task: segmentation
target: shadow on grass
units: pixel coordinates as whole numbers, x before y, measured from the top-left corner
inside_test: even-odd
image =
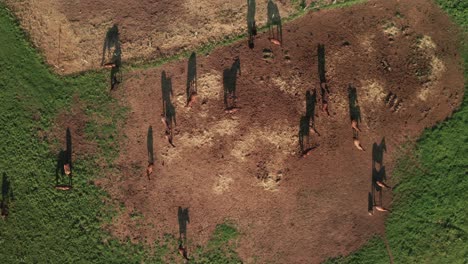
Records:
[[[372,208],[368,208],[369,212],[373,211],[373,206],[382,206],[382,188],[388,188],[388,186],[383,182],[387,179],[386,174],[386,170],[383,161],[384,152],[386,152],[386,147],[385,138],[384,136],[379,144],[375,143],[373,144],[372,153],[372,170],[371,187],[371,191],[369,194],[372,199]]]
[[[72,152],[72,138],[70,128],[67,128],[66,133],[66,150],[60,150],[57,157],[56,173],[56,179],[55,188],[61,190],[70,190],[73,186],[72,178],[73,173]],[[67,182],[63,184],[63,178],[66,177]]]
[[[2,199],[0,204],[1,210],[1,216],[5,218],[7,218],[9,213],[9,207],[11,202],[14,198],[13,191],[10,181],[6,173],[3,173],[2,178]]]

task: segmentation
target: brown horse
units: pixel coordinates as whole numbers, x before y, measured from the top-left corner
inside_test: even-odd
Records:
[[[329,115],[330,115],[328,108],[328,102],[324,101],[323,103],[322,101],[322,112],[326,112],[328,116]]]
[[[352,129],[353,129],[357,132],[361,132],[361,131],[358,126],[358,122],[356,120],[352,120],[351,123],[351,125]]]
[[[281,46],[281,42],[278,40],[274,38],[269,38],[270,42],[274,43],[273,44]]]
[[[375,206],[375,209],[378,211],[385,212],[389,212],[390,210],[385,208],[381,206]]]
[[[361,151],[365,151],[361,144],[360,145],[360,141],[355,137],[353,139],[354,144],[357,149]]]
[[[55,189],[59,190],[63,190],[64,191],[72,189],[72,187],[67,185],[58,185],[54,187],[56,188]]]
[[[68,164],[64,164],[64,172],[67,176],[71,176],[71,169],[70,164],[66,163]]]
[[[161,114],[161,121],[165,127],[167,129],[169,126],[167,119],[164,115],[165,114]]]
[[[103,64],[102,67],[104,68],[111,69],[116,67],[116,64],[114,63],[105,63],[107,64]]]
[[[375,183],[382,188],[387,189],[391,189],[391,187],[383,182],[381,181],[376,181]]]
[[[231,107],[227,109],[225,109],[225,113],[231,114],[236,112],[241,108],[237,107]]]
[[[163,124],[165,127],[165,137],[170,144],[171,146],[175,147],[175,145],[173,143],[172,129],[166,117],[165,117],[163,113],[161,116],[161,120]]]
[[[170,145],[173,147],[175,147],[175,145],[173,143],[173,138],[171,130],[166,130],[165,133],[165,137]]]
[[[185,260],[185,261],[189,261],[188,254],[187,255],[187,250],[183,245],[181,241],[179,244],[179,245],[178,249],[179,253]]]
[[[193,105],[194,104],[196,103],[198,95],[196,92],[192,92],[188,101],[186,107],[190,107],[190,109]]]
[[[321,82],[320,84],[322,99],[322,109],[321,107],[322,112],[326,112],[328,116],[329,115],[330,115],[328,107],[329,98],[329,94],[327,85],[325,82]]]
[[[154,165],[153,163],[149,163],[147,167],[146,172],[148,179],[150,179],[150,176],[153,172],[153,165]]]

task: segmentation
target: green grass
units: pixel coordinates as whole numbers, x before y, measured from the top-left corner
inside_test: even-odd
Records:
[[[386,235],[395,263],[468,263],[468,257],[468,192],[468,132],[468,97],[466,93],[468,89],[468,43],[466,43],[466,31],[468,23],[468,2],[452,0],[435,0],[447,13],[452,16],[455,22],[461,26],[464,32],[461,37],[461,51],[464,62],[465,88],[465,94],[461,107],[451,118],[431,129],[427,129],[414,147],[405,147],[397,163],[392,180],[399,184],[394,190],[393,210],[386,223]],[[349,256],[330,260],[326,263],[389,263],[389,258],[382,238],[373,238],[366,246]]]
[[[345,258],[343,257],[332,259],[326,262],[328,264],[347,264],[351,263],[370,264],[385,264],[389,263],[389,261],[383,240],[379,237],[373,237],[365,246],[355,253]]]
[[[96,72],[67,77],[59,77],[51,73],[35,50],[31,47],[9,11],[0,5],[0,144],[0,178],[5,175],[9,178],[14,198],[10,204],[10,214],[8,219],[0,222],[0,254],[2,263],[160,263],[173,262],[178,256],[173,254],[177,243],[171,235],[157,242],[153,249],[115,240],[101,228],[116,214],[114,206],[105,192],[91,184],[92,180],[104,176],[102,170],[97,164],[97,158],[104,158],[108,163],[118,155],[116,140],[118,124],[125,116],[126,110],[108,95],[107,75]],[[401,158],[393,178],[401,183],[395,190],[394,210],[387,222],[387,237],[396,263],[464,263],[468,258],[466,247],[467,239],[466,206],[468,185],[466,172],[467,156],[467,101],[466,95],[461,109],[449,120],[425,132],[413,153],[417,160]],[[50,150],[55,143],[39,137],[40,131],[50,131],[59,112],[69,110],[74,96],[78,96],[88,119],[85,130],[87,138],[98,143],[97,153],[78,157],[74,163],[75,171],[74,190],[70,192],[57,192],[52,188],[55,178],[56,154]],[[205,248],[199,247],[194,253],[196,263],[240,263],[235,251],[238,232],[228,223],[217,227],[213,237]],[[382,239],[374,238],[361,250],[348,257],[329,261],[331,263],[389,263]],[[468,21],[466,2],[436,0],[466,30]],[[243,34],[208,44],[198,50],[199,53],[209,53],[217,46],[230,44],[243,38]],[[188,52],[139,66],[152,67],[188,56]],[[463,53],[465,64],[465,79],[467,79],[468,48],[465,43]],[[284,20],[288,21],[303,15],[307,11],[302,11]],[[340,7],[363,1],[353,0],[333,7]],[[133,218],[137,220],[142,216],[135,214]]]
[[[6,221],[0,221],[0,253],[3,263],[40,263],[51,262],[60,263],[80,262],[123,263],[138,262],[141,258],[142,247],[118,243],[101,229],[102,223],[109,220],[113,213],[112,207],[103,205],[101,199],[106,197],[105,193],[87,182],[92,179],[103,176],[93,156],[77,158],[74,164],[76,175],[74,182],[74,190],[67,192],[54,191],[56,161],[57,153],[52,153],[49,142],[40,138],[38,132],[52,129],[57,113],[70,109],[73,95],[78,97],[87,105],[86,112],[90,118],[94,115],[106,117],[101,126],[95,128],[96,132],[102,133],[102,146],[111,143],[113,134],[106,131],[106,125],[117,123],[123,111],[110,111],[116,103],[108,94],[106,76],[94,73],[66,78],[54,76],[43,63],[42,59],[25,39],[24,35],[19,29],[14,19],[5,8],[0,7],[0,61],[2,62],[0,70],[0,118],[2,126],[0,130],[0,169],[0,174],[9,178],[14,197],[10,204],[10,214]],[[66,128],[62,128],[64,138]],[[99,150],[96,155],[103,154]]]
[[[234,250],[235,246],[234,242],[238,236],[238,232],[232,225],[226,224],[222,224],[217,227],[213,235],[213,238],[209,241],[208,245],[204,248],[199,247],[197,250],[197,255],[198,255],[193,263],[197,263],[224,264],[229,264],[242,263]]]
[[[447,12],[460,27],[466,31],[467,29],[468,31],[468,2],[463,0],[435,0],[435,1],[441,8]]]
[[[0,5],[0,158],[0,177],[9,179],[13,196],[9,204],[10,214],[6,220],[0,220],[0,263],[166,263],[171,259],[177,258],[175,238],[168,236],[166,240],[157,242],[157,246],[153,249],[113,239],[102,227],[116,214],[115,206],[106,193],[92,184],[93,179],[105,176],[103,171],[97,163],[103,161],[109,163],[118,155],[117,130],[127,111],[109,95],[107,74],[94,72],[66,77],[59,77],[51,73],[36,51],[27,41],[14,18],[4,6]],[[41,138],[40,133],[53,129],[58,112],[70,112],[74,98],[79,98],[79,104],[87,117],[84,136],[89,140],[97,143],[98,147],[95,153],[89,153],[74,158],[74,190],[67,192],[62,192],[54,190],[57,153],[51,150],[60,147],[57,139]],[[220,225],[208,247],[201,249],[200,257],[207,261],[201,263],[217,263],[211,261],[212,256],[219,263],[232,263],[237,257],[228,241],[235,237],[236,231],[227,225]],[[211,253],[228,251],[224,259],[222,255]],[[136,214],[132,217],[137,221],[140,216]],[[62,127],[63,137],[67,128]]]

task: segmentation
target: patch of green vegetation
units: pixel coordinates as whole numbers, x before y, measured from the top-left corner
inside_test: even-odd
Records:
[[[1,173],[11,181],[10,188],[14,194],[14,199],[10,202],[8,219],[0,220],[1,245],[0,252],[3,263],[42,263],[51,262],[70,263],[74,262],[119,263],[140,262],[143,258],[141,247],[115,241],[101,229],[103,223],[110,220],[114,210],[101,202],[107,196],[104,192],[90,183],[92,179],[104,176],[95,161],[96,156],[103,156],[103,148],[99,148],[95,155],[79,157],[74,160],[74,168],[73,191],[61,192],[54,189],[57,158],[57,153],[52,152],[51,144],[56,144],[57,140],[39,137],[41,133],[50,131],[54,124],[57,113],[70,109],[74,97],[78,96],[86,109],[86,114],[92,121],[95,115],[103,117],[108,124],[117,124],[120,117],[119,111],[113,111],[113,106],[117,104],[108,94],[106,76],[94,73],[66,78],[57,77],[49,71],[36,51],[27,43],[15,20],[4,6],[0,6],[0,59],[2,63],[0,69],[0,118],[2,126],[0,133],[2,140],[0,144],[0,163]],[[96,126],[92,131],[103,135],[102,141],[111,145],[114,141],[115,129],[110,133],[105,126]],[[115,146],[112,155],[119,151]],[[63,138],[67,127],[63,127]]]
[[[407,149],[398,160],[393,176],[393,181],[399,184],[394,190],[393,210],[386,223],[386,234],[391,252],[395,263],[465,263],[468,259],[468,225],[467,221],[468,181],[467,175],[468,153],[468,100],[466,93],[468,86],[468,43],[462,42],[461,52],[464,61],[465,93],[461,107],[451,118],[440,124],[425,131],[415,147]],[[347,257],[329,260],[325,263],[389,263],[389,257],[382,239],[376,238],[369,241],[365,247]],[[468,24],[468,1],[436,0],[454,19],[465,31]],[[462,41],[466,39],[466,33],[462,35]]]
[[[225,264],[229,264],[242,263],[236,253],[236,252],[232,249],[236,247],[235,240],[238,236],[238,232],[232,225],[228,224],[222,224],[217,226],[212,238],[209,242],[207,246],[203,248],[199,247],[196,252],[196,256],[193,263]]]
[[[126,109],[110,96],[108,84],[108,74],[95,72],[65,77],[56,76],[50,71],[36,51],[27,41],[16,20],[4,6],[0,3],[0,158],[0,175],[3,192],[2,202],[8,202],[9,215],[6,219],[0,219],[0,249],[1,263],[167,263],[166,258],[177,259],[177,248],[169,248],[169,241],[163,241],[153,248],[116,240],[102,228],[115,214],[119,204],[111,201],[107,194],[93,184],[93,179],[106,176],[100,163],[108,164],[118,156],[117,130],[126,113]],[[94,142],[97,146],[95,151],[74,157],[73,162],[74,175],[73,180],[73,189],[69,191],[59,191],[54,189],[58,154],[53,152],[54,147],[66,148],[58,144],[59,138],[46,138],[57,124],[57,113],[70,113],[76,99],[86,118],[83,136],[90,142]],[[203,248],[205,263],[228,263],[237,258],[228,240],[232,238],[232,229],[227,225],[223,225],[217,233],[207,249]],[[208,255],[219,250],[223,250],[229,253],[226,258],[218,254]],[[137,220],[143,216],[136,212],[131,218]],[[65,138],[66,127],[55,128],[62,131]]]
[[[468,29],[468,1],[460,0],[435,0],[436,3],[441,6],[442,9],[446,11],[463,30],[467,31]]]
[[[348,7],[353,5],[367,2],[369,0],[347,0],[345,1],[337,1],[336,3],[323,6],[322,9],[330,9],[343,8]]]
[[[295,7],[298,11],[302,10],[306,8],[306,0],[291,0],[291,5]]]
[[[141,212],[135,210],[130,213],[130,218],[133,220],[141,219],[145,217],[144,216]]]
[[[341,257],[333,259],[328,260],[325,264],[349,264],[353,263],[366,264],[388,264],[390,261],[387,254],[383,240],[379,237],[375,237],[368,241],[368,242],[365,246],[355,253],[347,257]]]
[[[114,210],[100,201],[107,195],[88,182],[94,178],[103,176],[93,157],[75,158],[74,165],[75,176],[73,181],[74,189],[67,192],[61,192],[54,189],[57,158],[57,153],[52,153],[48,140],[38,137],[41,132],[48,131],[54,126],[56,115],[61,111],[67,112],[71,106],[74,95],[80,97],[88,107],[86,115],[101,115],[109,119],[111,123],[118,123],[118,113],[111,111],[116,102],[108,95],[105,76],[96,73],[66,78],[61,78],[51,73],[33,48],[28,44],[13,17],[4,7],[0,6],[0,60],[0,118],[2,126],[0,130],[0,160],[1,176],[10,179],[10,188],[14,194],[14,199],[10,202],[8,219],[0,220],[0,253],[3,263],[43,263],[50,262],[61,263],[84,262],[109,263],[125,263],[138,262],[143,259],[140,247],[126,243],[122,244],[112,239],[101,228],[102,223],[109,220]],[[66,126],[63,130],[64,138]]]

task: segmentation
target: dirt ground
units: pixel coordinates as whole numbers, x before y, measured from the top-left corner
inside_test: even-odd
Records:
[[[119,25],[122,38],[123,59],[152,58],[174,54],[188,49],[192,49],[204,43],[218,40],[230,35],[237,35],[246,31],[247,0],[224,1],[216,0],[163,1],[147,0],[132,1],[122,0],[111,1],[99,0],[72,1],[66,0],[30,0],[22,1],[6,0],[20,19],[22,26],[28,31],[34,43],[44,52],[47,62],[55,67],[59,73],[67,74],[100,67],[103,43],[106,32],[114,23]],[[257,1],[257,20],[260,26],[266,22],[266,1]],[[290,1],[277,1],[282,16],[286,16],[295,11]]]
[[[220,40],[226,37],[238,35],[246,32],[247,0],[222,1],[218,0],[161,1],[149,0],[128,1],[124,0],[107,1],[103,0],[84,0],[80,1],[58,0],[26,0],[22,1],[6,0],[7,5],[12,9],[20,20],[21,25],[29,34],[33,42],[44,53],[46,61],[60,74],[69,74],[99,68],[101,61],[104,38],[108,29],[114,24],[118,24],[122,37],[123,61],[153,59],[172,55],[187,50],[191,50],[203,44]],[[256,8],[256,18],[258,26],[265,25],[267,16],[267,1],[257,1]],[[298,9],[288,0],[275,1],[279,8],[281,17],[287,17]],[[344,0],[323,0],[316,6],[321,6],[346,1]],[[310,4],[315,1],[308,0],[305,4]]]
[[[159,68],[132,71],[124,75],[124,82],[114,94],[132,109],[122,132],[121,155],[116,165],[121,171],[100,180],[98,184],[127,207],[109,228],[114,235],[122,239],[151,243],[168,233],[178,236],[177,208],[189,208],[190,221],[188,225],[189,251],[208,240],[216,225],[229,219],[241,232],[238,251],[245,263],[318,263],[330,257],[349,253],[359,248],[373,235],[384,233],[385,213],[367,214],[367,198],[371,185],[373,144],[385,139],[386,149],[383,161],[390,184],[394,161],[401,143],[415,139],[423,130],[446,118],[458,107],[463,97],[463,76],[460,57],[457,51],[457,31],[447,16],[429,0],[397,1],[370,1],[370,2],[339,10],[329,10],[311,13],[283,27],[283,47],[273,45],[268,39],[268,32],[258,36],[252,51],[244,41],[216,50],[208,56],[198,56],[197,63],[199,100],[193,108],[186,108],[187,61],[174,62]],[[315,123],[320,136],[311,135],[311,145],[321,144],[305,158],[297,157],[299,122],[306,109],[305,96],[307,90],[318,93]],[[176,108],[175,147],[171,147],[164,138],[164,128],[160,118],[162,110],[161,75],[163,70],[171,80],[173,92],[172,102]],[[237,80],[238,112],[227,115],[223,110],[223,70],[231,67],[236,56],[240,57],[241,73]],[[325,45],[326,74],[330,88],[330,117],[320,110],[317,44]],[[361,152],[354,147],[349,111],[348,88],[350,84],[356,88],[361,118],[359,138],[365,150]],[[154,130],[155,171],[150,180],[146,177],[147,155],[147,132],[150,125]],[[391,191],[383,191],[383,206],[391,208]]]

